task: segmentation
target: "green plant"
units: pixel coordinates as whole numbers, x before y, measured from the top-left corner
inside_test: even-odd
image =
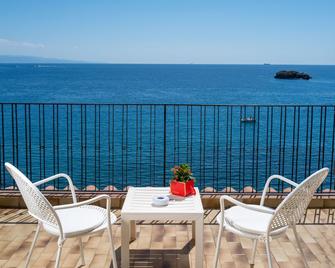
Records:
[[[171,170],[173,174],[173,178],[171,179],[181,182],[186,182],[190,180],[194,180],[192,172],[189,165],[187,164],[181,164],[180,166],[176,166],[173,168]]]

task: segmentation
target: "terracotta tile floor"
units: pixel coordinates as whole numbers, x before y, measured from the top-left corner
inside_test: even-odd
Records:
[[[194,242],[191,238],[192,234],[190,224],[176,223],[151,223],[141,222],[137,227],[137,239],[131,243],[131,267],[194,267]],[[36,226],[25,210],[0,210],[0,267],[24,267],[24,260],[31,244]],[[310,267],[335,267],[335,225],[299,225],[298,230],[302,238],[302,244],[307,256]],[[252,242],[247,239],[242,239],[230,233],[225,233],[222,241],[220,259],[220,267],[250,267],[249,262],[252,249]],[[83,238],[85,253],[86,267],[111,267],[111,255],[108,251],[109,247],[107,232]],[[271,242],[274,267],[303,267],[302,259],[296,249],[293,232],[289,230],[285,236]],[[43,231],[40,235],[32,257],[31,267],[54,267],[56,251],[56,240]],[[217,211],[209,211],[204,230],[204,267],[212,267],[212,262],[214,257],[215,243],[218,231],[218,226],[212,223]],[[79,246],[76,239],[69,239],[65,243],[61,261],[62,267],[78,267],[79,261]],[[267,267],[264,243],[259,243],[255,267]],[[113,234],[116,245],[118,258],[120,258],[120,225],[113,226]]]

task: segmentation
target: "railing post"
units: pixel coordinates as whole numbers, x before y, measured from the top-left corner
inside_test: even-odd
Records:
[[[164,149],[163,153],[164,157],[163,162],[163,185],[166,186],[166,122],[167,124],[166,119],[166,104],[164,104],[164,120],[163,118],[164,124]]]

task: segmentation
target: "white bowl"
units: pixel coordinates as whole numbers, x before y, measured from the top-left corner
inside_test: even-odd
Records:
[[[155,206],[167,206],[169,202],[169,197],[166,195],[155,195],[157,196],[153,196],[152,200],[152,204]]]

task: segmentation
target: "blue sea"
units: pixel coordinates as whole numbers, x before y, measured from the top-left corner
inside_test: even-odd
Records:
[[[130,103],[147,104],[151,103],[190,104],[335,104],[335,66],[237,65],[154,65],[90,64],[0,64],[0,94],[3,102],[38,102],[71,103]],[[314,78],[308,81],[300,80],[291,81],[273,79],[274,74],[281,70],[296,70],[310,74]]]
[[[110,184],[121,190],[130,185],[145,186],[156,186],[167,185],[171,176],[169,171],[175,164],[190,163],[199,188],[211,187],[220,190],[230,186],[239,191],[249,185],[260,191],[267,177],[275,173],[300,181],[313,172],[324,166],[334,169],[335,66],[224,65],[160,65],[86,64],[0,64],[0,92],[1,96],[0,113],[0,188],[13,186],[13,182],[3,168],[3,163],[7,161],[14,163],[34,181],[60,172],[69,173],[78,188],[83,189],[89,185],[96,185],[101,191]],[[274,80],[274,74],[281,70],[297,70],[312,75],[312,80]],[[333,171],[321,189],[335,189]],[[255,123],[243,123],[240,119],[253,116]],[[285,186],[278,184],[273,187],[281,192]],[[64,188],[65,184],[61,182],[53,185],[57,188]]]

